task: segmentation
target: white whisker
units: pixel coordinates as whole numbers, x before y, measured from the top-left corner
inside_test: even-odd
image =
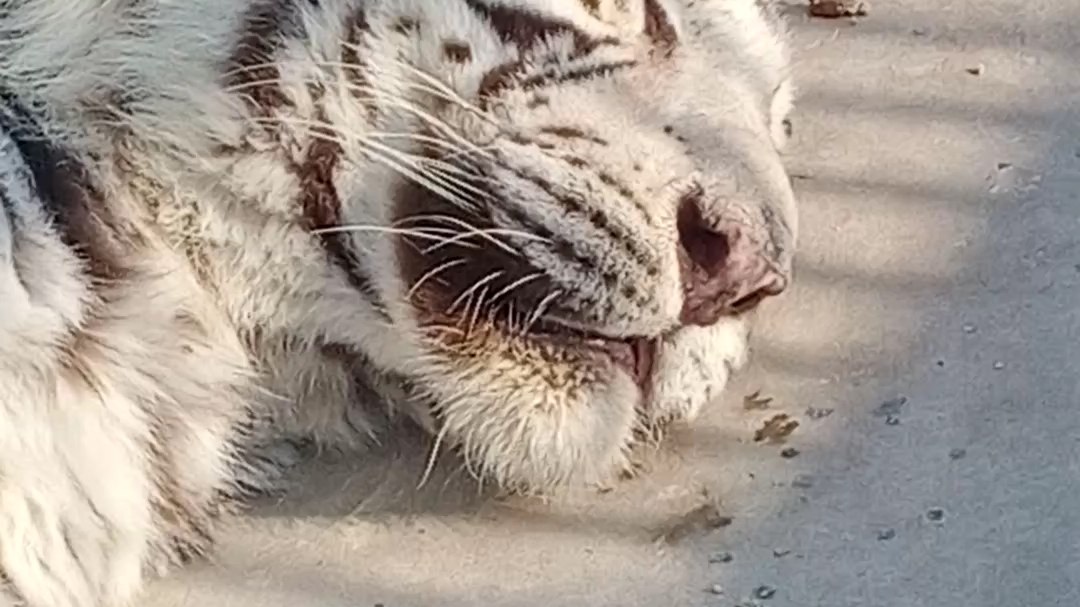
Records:
[[[406,299],[411,301],[418,289],[428,280],[433,278],[438,274],[453,267],[467,263],[465,259],[461,258],[457,258],[438,265],[424,273],[412,286],[406,295]]]
[[[479,288],[502,276],[506,273],[501,270],[497,270],[490,273],[482,279],[478,280],[471,286],[460,294],[450,305],[445,312],[449,315],[452,315],[455,308],[461,303],[464,298],[469,297]]]
[[[562,295],[561,290],[554,290],[542,299],[538,304],[535,309],[530,315],[522,329],[522,333],[529,333],[551,304],[556,299]]]

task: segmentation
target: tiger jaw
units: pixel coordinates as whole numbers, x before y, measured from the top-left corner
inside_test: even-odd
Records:
[[[488,317],[448,316],[419,309],[424,364],[414,366],[415,380],[422,385],[435,424],[428,429],[447,437],[481,473],[509,489],[531,493],[546,493],[568,485],[608,483],[628,468],[628,452],[640,439],[655,435],[672,422],[694,419],[702,407],[721,392],[730,374],[745,361],[746,321],[743,315],[730,315],[707,327],[690,325],[656,337],[607,338],[548,322],[517,326]]]

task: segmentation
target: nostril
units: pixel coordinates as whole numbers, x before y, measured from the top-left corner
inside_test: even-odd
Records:
[[[771,272],[761,280],[756,287],[750,289],[748,293],[734,301],[730,304],[730,308],[738,313],[746,312],[758,306],[761,302],[769,297],[779,295],[787,288],[788,280],[784,276]]]
[[[769,278],[765,281],[763,283],[759,290],[767,296],[777,296],[781,294],[787,289],[789,281],[788,278],[780,274],[771,274]]]
[[[698,205],[691,199],[683,202],[678,211],[677,220],[677,228],[680,245],[692,263],[705,272],[706,276],[713,277],[720,273],[730,252],[730,244],[727,237],[711,228],[706,222]]]
[[[789,276],[777,266],[767,246],[767,235],[756,235],[743,224],[732,218],[721,218],[717,227],[707,222],[695,199],[687,199],[679,206],[676,219],[679,242],[679,259],[684,296],[680,319],[683,324],[705,326],[713,325],[726,315],[741,314],[750,311],[768,297],[778,295],[788,287]]]

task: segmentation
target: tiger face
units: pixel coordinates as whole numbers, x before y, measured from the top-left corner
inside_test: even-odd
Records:
[[[367,117],[385,133],[411,132],[402,142],[386,138],[384,152],[361,151],[335,176],[340,190],[356,192],[342,200],[341,226],[377,226],[379,231],[342,229],[339,234],[372,275],[367,282],[393,331],[409,348],[394,370],[404,376],[432,429],[460,447],[469,462],[508,487],[538,491],[576,481],[599,482],[626,468],[628,449],[643,435],[676,419],[690,419],[717,394],[745,357],[748,316],[763,299],[782,293],[790,281],[797,228],[794,198],[780,157],[792,97],[782,27],[766,5],[750,0],[603,0],[566,2],[449,0],[437,19],[423,12],[370,11],[350,47],[355,57],[383,57],[384,64],[365,63],[366,74],[356,86],[395,103]],[[406,49],[404,61],[378,49],[388,45]]]

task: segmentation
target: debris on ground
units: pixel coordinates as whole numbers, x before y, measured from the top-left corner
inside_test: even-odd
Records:
[[[725,594],[725,588],[720,584],[713,584],[709,589],[710,592],[715,595],[721,595]]]
[[[900,424],[900,417],[891,415],[886,417],[886,424],[891,426],[895,426]]]
[[[841,18],[862,17],[868,15],[868,6],[866,2],[858,0],[810,0],[808,12],[811,17],[834,19]]]
[[[949,455],[950,459],[955,460],[963,459],[966,455],[966,449],[960,448],[955,448],[949,451]]]
[[[723,551],[712,554],[709,558],[709,562],[714,564],[721,563],[728,563],[733,561],[733,556],[731,552]]]
[[[796,457],[800,454],[799,450],[793,447],[787,447],[780,452],[781,457],[787,459],[791,459]]]
[[[782,558],[790,554],[791,550],[784,548],[773,548],[773,556],[776,558]]]
[[[804,474],[799,474],[793,479],[791,483],[792,487],[805,489],[813,486],[814,480],[812,476]]]
[[[799,421],[792,419],[787,413],[780,413],[766,420],[763,426],[755,432],[753,440],[756,442],[767,440],[771,443],[779,443],[784,441],[799,425]]]
[[[945,517],[945,511],[941,508],[936,507],[928,510],[926,514],[926,518],[932,522],[942,522]]]
[[[680,516],[667,524],[656,534],[654,541],[660,543],[674,544],[696,533],[706,533],[713,530],[729,526],[733,523],[733,518],[722,513],[717,500],[711,499],[706,496],[707,502]]]
[[[878,406],[874,413],[877,416],[881,417],[898,416],[901,412],[902,408],[907,404],[908,400],[904,395],[887,400]]]
[[[966,68],[965,71],[970,74],[976,76],[980,76],[984,74],[985,70],[984,64],[980,63],[979,64]]]
[[[755,598],[763,600],[767,600],[772,598],[776,594],[777,590],[773,587],[768,585],[761,585],[754,590],[753,594]]]
[[[1038,188],[1042,180],[1042,175],[1034,170],[1016,166],[1010,162],[998,162],[987,178],[990,185],[988,189],[990,193],[995,194],[1005,192],[1018,193],[1022,194]]]
[[[745,410],[761,410],[768,409],[769,405],[774,399],[771,397],[762,397],[760,389],[749,395],[745,395],[743,402]]]
[[[895,538],[896,534],[895,530],[891,528],[887,528],[879,531],[876,538],[880,541],[887,541]]]
[[[814,420],[818,420],[823,419],[831,415],[835,410],[831,408],[822,408],[808,407],[806,411],[806,416]]]

